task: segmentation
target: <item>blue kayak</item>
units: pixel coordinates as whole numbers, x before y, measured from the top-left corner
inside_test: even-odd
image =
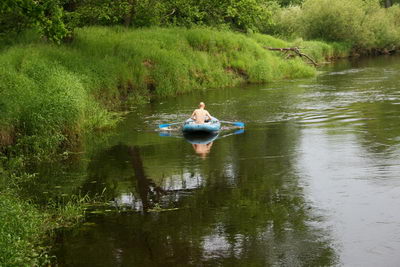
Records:
[[[211,117],[213,118],[209,121],[202,124],[198,124],[192,119],[190,119],[186,120],[184,124],[183,123],[182,131],[186,133],[195,133],[197,132],[202,133],[200,132],[209,133],[217,132],[221,129],[221,124],[217,118]]]

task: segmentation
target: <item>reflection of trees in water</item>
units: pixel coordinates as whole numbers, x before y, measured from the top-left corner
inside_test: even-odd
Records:
[[[154,202],[159,202],[160,197],[164,192],[164,190],[147,177],[144,170],[143,164],[140,153],[139,148],[134,146],[129,148],[128,152],[131,158],[131,163],[134,171],[137,184],[137,190],[140,196],[142,202],[143,208],[145,211],[154,206]],[[151,199],[154,201],[150,202],[150,200]]]
[[[109,199],[120,196],[123,198],[128,198],[131,205],[136,207],[140,207],[144,210],[154,207],[154,204],[159,202],[162,195],[165,194],[164,190],[154,182],[146,175],[139,148],[135,146],[130,147],[122,145],[117,145],[101,153],[89,166],[89,181],[84,185],[84,190],[92,194],[99,192],[105,187]],[[137,192],[138,195],[135,197],[129,194],[129,192]],[[139,200],[140,204],[131,202],[138,202]]]
[[[172,201],[180,210],[168,212],[104,216],[93,220],[100,223],[86,234],[102,254],[88,252],[84,249],[85,241],[67,240],[75,250],[68,258],[90,258],[99,263],[146,266],[155,265],[226,265],[259,266],[279,265],[294,266],[325,266],[333,264],[335,256],[328,240],[324,237],[326,233],[313,225],[314,219],[303,197],[303,193],[298,184],[298,177],[293,167],[298,133],[289,123],[276,125],[265,131],[249,133],[243,138],[232,138],[217,142],[213,148],[213,158],[206,161],[198,159],[202,164],[196,171],[205,179],[200,187],[188,193],[184,190],[176,189],[165,192],[166,196],[185,191]],[[113,154],[123,160],[122,167],[130,170],[131,183],[142,200],[149,207],[158,200],[160,195],[153,188],[159,186],[150,180],[156,173],[145,168],[146,161],[157,162],[157,156],[166,167],[170,160],[182,162],[176,169],[174,173],[181,173],[180,168],[191,168],[189,161],[185,163],[180,146],[176,148],[133,147],[120,146],[105,152],[106,158]],[[103,173],[104,178],[113,175]],[[97,175],[100,169],[93,168]],[[126,170],[118,170],[126,175]],[[227,158],[227,152],[233,156]]]

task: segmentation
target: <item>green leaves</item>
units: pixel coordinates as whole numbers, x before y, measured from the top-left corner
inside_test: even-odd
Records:
[[[59,43],[63,38],[67,36],[68,32],[62,20],[63,15],[63,11],[59,4],[58,0],[40,0],[36,1],[32,0],[4,0],[0,6],[0,38],[3,38],[13,34],[17,34],[26,29],[31,28],[35,28],[44,36],[50,40]]]
[[[76,7],[68,12],[67,15],[76,26],[93,25],[108,25],[123,24],[127,26],[134,26],[138,27],[149,26],[167,26],[169,25],[191,27],[195,25],[204,25],[222,27],[228,27],[236,30],[245,31],[262,31],[266,24],[270,23],[271,12],[269,8],[270,0],[164,0],[144,0],[140,1],[130,0],[79,0],[74,2]]]

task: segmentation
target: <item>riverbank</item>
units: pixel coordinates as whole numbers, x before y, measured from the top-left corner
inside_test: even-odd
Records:
[[[44,234],[58,225],[53,222],[55,213],[61,210],[47,207],[43,209],[27,197],[17,197],[21,189],[36,178],[24,171],[26,164],[51,159],[58,154],[78,148],[85,133],[114,126],[119,117],[118,112],[131,106],[146,102],[153,96],[179,95],[190,91],[233,86],[243,83],[264,83],[284,79],[311,77],[316,75],[316,70],[300,58],[286,59],[284,53],[265,50],[265,47],[303,47],[302,51],[319,62],[327,58],[348,56],[351,49],[343,45],[318,42],[306,42],[301,40],[291,43],[266,35],[256,34],[247,35],[204,28],[187,29],[175,28],[128,29],[124,28],[89,27],[76,30],[76,35],[71,42],[57,46],[28,35],[11,46],[2,48],[0,56],[0,148],[2,155],[0,196],[5,204],[0,206],[1,217],[16,223],[4,222],[0,232],[1,248],[0,258],[2,265],[18,265],[31,259],[36,265],[46,257],[33,248]],[[79,205],[72,213],[60,216],[75,218],[79,210]]]
[[[0,146],[18,145],[20,150],[37,155],[53,152],[60,146],[67,147],[84,131],[112,126],[115,121],[112,112],[120,110],[121,105],[136,104],[148,100],[151,95],[163,96],[179,94],[195,90],[233,86],[243,83],[262,83],[285,79],[315,76],[316,70],[298,58],[288,60],[279,52],[267,51],[264,47],[286,47],[297,46],[304,47],[303,51],[318,61],[322,61],[326,58],[348,55],[350,48],[338,45],[331,45],[321,42],[310,42],[298,41],[291,43],[265,35],[257,34],[245,35],[228,31],[220,31],[208,29],[192,29],[188,30],[180,28],[164,29],[159,28],[134,30],[122,28],[90,27],[77,30],[74,40],[70,43],[57,46],[37,40],[24,41],[2,50],[1,55],[0,77],[2,114],[0,124]]]

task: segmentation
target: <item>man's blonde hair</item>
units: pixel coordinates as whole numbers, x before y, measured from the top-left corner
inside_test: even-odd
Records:
[[[204,102],[200,102],[199,105],[200,108],[202,106],[205,107],[205,103]]]

